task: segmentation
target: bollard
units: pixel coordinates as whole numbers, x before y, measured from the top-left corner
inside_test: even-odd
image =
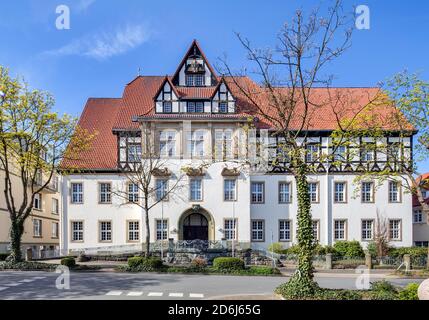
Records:
[[[329,270],[333,269],[332,268],[332,255],[331,253],[327,253],[325,258],[326,260],[326,264],[325,268]]]
[[[367,253],[365,255],[365,264],[368,269],[372,269],[372,258],[371,254]]]

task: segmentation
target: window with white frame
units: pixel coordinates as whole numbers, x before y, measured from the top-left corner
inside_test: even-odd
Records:
[[[157,219],[156,222],[156,240],[167,240],[168,238],[168,220],[164,219]]]
[[[225,219],[224,222],[224,235],[226,240],[237,240],[237,219]]]
[[[188,152],[189,150],[191,156],[194,157],[199,157],[204,156],[204,147],[205,131],[203,130],[197,130],[193,132],[188,132],[187,136],[188,144]]]
[[[315,162],[318,158],[319,154],[319,145],[317,144],[307,144],[306,147],[306,161],[307,163],[311,163]]]
[[[102,203],[111,203],[111,183],[100,183],[99,186],[99,202]]]
[[[41,237],[42,235],[42,220],[38,219],[34,219],[33,222],[33,236],[36,237]]]
[[[389,181],[389,202],[393,203],[397,203],[400,202],[400,186],[399,182],[395,181]]]
[[[219,102],[219,108],[218,106],[219,112],[220,113],[227,113],[228,111],[228,103],[226,102]]]
[[[168,193],[168,180],[166,179],[156,179],[155,184],[155,188],[156,188],[155,192],[156,196],[156,201],[161,201],[161,200],[165,201],[168,200],[167,191]]]
[[[335,182],[334,185],[334,202],[339,203],[345,203],[346,201],[346,183],[344,182]]]
[[[345,220],[334,220],[334,240],[346,240],[346,233],[347,221]]]
[[[291,221],[289,220],[279,220],[279,241],[291,241]]]
[[[128,221],[128,241],[132,242],[135,241],[139,241],[140,237],[140,225],[139,221]]]
[[[320,236],[319,229],[319,220],[312,220],[312,227],[313,235],[313,239],[315,242],[319,241],[319,234]]]
[[[55,214],[59,214],[59,200],[55,198],[52,198],[52,213]]]
[[[341,162],[346,160],[346,146],[343,145],[339,145],[334,147],[333,156],[333,160],[337,162]]]
[[[193,201],[201,201],[202,199],[202,179],[190,179],[190,200]]]
[[[232,130],[217,130],[219,129],[215,130],[215,159],[222,160],[220,159],[228,158],[232,158]]]
[[[186,86],[194,86],[194,75],[192,74],[186,74],[185,78]]]
[[[316,182],[310,182],[312,183],[308,183],[308,190],[310,198],[310,201],[314,203],[317,202],[318,202],[318,188],[319,184]]]
[[[198,74],[194,75],[194,85],[197,86],[203,86],[204,84],[204,75],[202,74]]]
[[[279,185],[279,203],[290,203],[291,201],[291,183],[289,182],[280,182]]]
[[[99,221],[100,242],[108,242],[112,241],[112,225],[111,221],[101,221],[100,223]]]
[[[72,221],[71,224],[72,237],[72,241],[83,241],[83,221]]]
[[[264,220],[252,220],[251,224],[252,226],[251,234],[252,236],[252,241],[256,241],[255,242],[259,241],[260,242],[264,241],[265,236],[264,234],[265,224]]]
[[[233,201],[237,200],[236,197],[236,179],[225,179],[224,182],[224,200],[227,201]]]
[[[361,225],[361,235],[362,241],[369,241],[373,240],[374,236],[374,231],[373,227],[374,225],[374,221],[372,220],[362,220]]]
[[[401,240],[401,220],[399,219],[391,219],[393,220],[389,220],[389,236],[390,240]]]
[[[262,182],[252,182],[251,185],[251,199],[252,203],[263,203],[264,201],[264,183]]]
[[[363,182],[361,185],[361,198],[362,202],[366,203],[373,202],[374,200],[374,183],[372,182]]]
[[[137,163],[141,161],[142,157],[142,147],[140,143],[130,143],[128,146],[127,151],[128,149],[128,162],[133,163]]]
[[[416,223],[422,223],[423,221],[423,214],[421,209],[416,209],[418,210],[414,210],[413,215],[413,222]]]
[[[161,132],[160,133],[160,155],[166,157],[168,157],[175,156],[176,152],[176,133],[173,131],[163,131]]]
[[[164,101],[163,104],[163,113],[171,113],[172,111],[172,102],[170,101]]]
[[[52,222],[52,238],[58,238],[59,236],[59,223],[55,222]]]
[[[42,195],[39,193],[38,193],[34,195],[34,206],[33,204],[34,209],[41,210],[42,210]]]
[[[187,104],[187,113],[195,113],[195,102],[193,101],[188,101]]]
[[[374,160],[375,158],[375,144],[373,143],[364,143],[360,151],[360,156],[361,162],[369,162]]]
[[[195,112],[198,113],[203,113],[204,111],[204,102],[200,101],[196,101],[198,102],[195,102]]]
[[[129,183],[128,186],[128,202],[133,203],[137,203],[139,200],[139,189],[138,184],[133,183]]]
[[[71,203],[75,204],[79,204],[83,203],[83,184],[81,183],[71,183]]]

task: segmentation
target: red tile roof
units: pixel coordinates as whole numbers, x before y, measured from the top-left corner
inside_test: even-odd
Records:
[[[86,104],[79,121],[79,126],[87,130],[91,133],[96,133],[95,137],[91,142],[91,146],[81,154],[77,160],[67,159],[60,165],[64,168],[73,168],[95,170],[109,170],[117,168],[117,151],[116,153],[117,137],[112,133],[112,128],[120,109],[121,99],[111,98],[89,98]]]
[[[179,93],[181,98],[192,99],[210,99],[213,95],[217,87],[216,86],[213,86],[209,87],[178,87],[176,88]]]

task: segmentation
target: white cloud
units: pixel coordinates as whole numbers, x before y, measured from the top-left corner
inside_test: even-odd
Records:
[[[79,12],[85,12],[91,5],[95,3],[96,0],[81,0],[77,2],[76,6],[76,10]]]
[[[99,60],[103,60],[122,54],[139,46],[149,39],[150,33],[147,27],[143,25],[128,25],[122,28],[118,28],[112,32],[105,32],[88,35],[82,38],[77,39],[64,46],[57,49],[45,52],[44,54],[54,56],[59,56],[76,55],[89,57]]]

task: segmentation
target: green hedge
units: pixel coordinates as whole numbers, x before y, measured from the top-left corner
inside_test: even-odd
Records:
[[[131,271],[141,272],[142,271],[156,271],[163,268],[163,262],[160,258],[154,257],[133,257],[128,259],[128,267],[129,267]]]
[[[402,247],[398,248],[391,248],[389,251],[389,256],[394,257],[403,257],[403,255],[408,254],[412,257],[418,257],[427,256],[428,254],[428,248],[424,247]]]
[[[67,267],[71,268],[76,266],[76,261],[74,257],[66,257],[62,259],[61,260],[61,265],[63,265]]]
[[[341,257],[348,257],[352,258],[359,257],[364,257],[365,255],[363,250],[359,242],[360,241],[336,241],[333,247],[335,255]]]
[[[245,267],[244,261],[238,258],[230,257],[218,257],[213,260],[213,267],[218,270],[224,271],[239,270],[243,270]]]
[[[409,283],[403,290],[399,292],[399,299],[402,300],[419,300],[418,296],[418,292],[419,284],[415,283]]]

